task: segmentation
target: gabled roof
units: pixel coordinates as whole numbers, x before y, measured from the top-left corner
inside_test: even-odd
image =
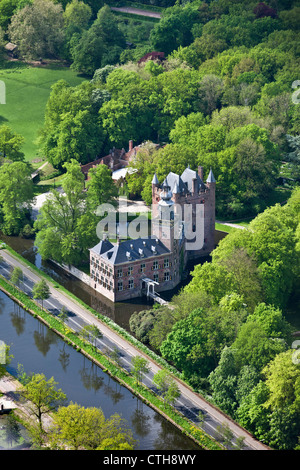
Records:
[[[113,246],[111,248],[101,254],[101,257],[106,261],[114,265],[140,260],[141,262],[146,258],[162,255],[171,253],[170,251],[160,240],[155,237],[150,236],[146,238],[140,238],[132,240],[128,240],[115,244],[110,244]],[[90,250],[99,254],[98,248],[99,244],[95,247]]]

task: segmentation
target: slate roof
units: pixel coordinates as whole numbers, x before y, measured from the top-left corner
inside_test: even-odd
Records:
[[[215,183],[216,181],[212,171],[212,170],[211,168],[208,176],[208,177],[206,181],[208,183]]]
[[[199,191],[207,189],[204,183],[200,177],[197,171],[191,170],[189,166],[184,170],[181,176],[172,172],[168,174],[163,184],[163,186],[166,181],[170,189],[173,194],[186,194],[193,191],[193,180],[196,179],[197,181],[197,186],[196,190]],[[211,171],[208,177],[207,182],[215,182],[214,176]],[[157,177],[155,173],[151,184],[158,184]]]
[[[103,254],[115,246],[107,239],[103,239],[105,240],[101,240],[97,245],[89,250],[97,254]]]
[[[192,192],[193,188],[193,179],[197,179],[197,191],[204,190],[205,190],[205,185],[199,176],[197,172],[198,171],[191,170],[188,166],[184,171],[181,176],[182,181],[185,183],[189,191]]]
[[[170,172],[167,176],[167,178],[166,179],[172,193],[174,193],[175,188],[177,192],[182,193],[187,193],[187,188],[181,177],[179,175],[172,172]],[[176,189],[176,185],[177,183],[177,187]]]
[[[89,251],[91,251],[100,254],[103,259],[111,264],[116,265],[128,262],[139,261],[151,257],[170,254],[170,251],[160,240],[153,236],[150,236],[146,238],[140,238],[132,240],[127,240],[119,243],[113,244],[107,240],[101,242]]]

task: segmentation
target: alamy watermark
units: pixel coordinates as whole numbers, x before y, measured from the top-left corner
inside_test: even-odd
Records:
[[[292,349],[296,349],[295,350],[292,355],[292,362],[295,364],[300,364],[300,340],[294,340],[292,344]]]
[[[300,88],[298,89],[292,93],[292,102],[295,104],[299,104],[300,102],[300,96],[298,99],[298,95],[300,95]],[[295,80],[292,84],[292,88],[294,89],[298,87],[300,87],[300,80]]]
[[[6,104],[6,89],[5,82],[1,80],[0,81],[0,104]]]
[[[0,365],[6,364],[6,359],[7,347],[4,341],[0,340]]]
[[[123,240],[141,238],[146,238],[150,236],[157,237],[163,242],[170,239],[179,240],[184,240],[186,245],[186,250],[201,250],[204,244],[204,204],[180,204],[172,203],[169,205],[152,205],[150,210],[151,212],[151,221],[149,222],[147,211],[144,215],[137,211],[127,211],[127,200],[120,197],[118,210],[113,204],[105,203],[97,207],[96,215],[102,217],[97,226],[96,232],[99,239],[103,239],[104,234],[107,238]],[[128,214],[132,215],[138,216],[129,221]]]

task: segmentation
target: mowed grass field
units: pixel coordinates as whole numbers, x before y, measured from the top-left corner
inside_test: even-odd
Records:
[[[65,67],[58,66],[36,67],[26,65],[22,63],[15,62],[7,64],[9,66],[0,70],[0,80],[4,81],[6,92],[6,104],[0,104],[0,125],[5,124],[12,128],[13,131],[21,135],[26,139],[22,150],[25,154],[26,160],[30,161],[39,156],[36,141],[39,129],[41,129],[44,123],[45,107],[51,91],[51,86],[60,79],[66,80],[71,86],[75,86],[81,83],[84,79],[75,72]]]

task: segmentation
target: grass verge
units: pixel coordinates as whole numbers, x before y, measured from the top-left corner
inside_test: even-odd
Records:
[[[1,106],[1,116],[0,123],[8,125],[15,132],[22,135],[25,140],[22,150],[25,154],[25,158],[29,161],[37,157],[38,153],[38,147],[36,143],[38,132],[43,125],[44,121],[46,103],[50,95],[52,85],[60,79],[64,79],[72,86],[78,85],[84,80],[75,72],[66,67],[58,67],[51,66],[35,67],[19,62],[7,62],[0,71],[0,80],[4,81],[6,90],[6,104]]]
[[[208,435],[201,429],[196,427],[193,423],[172,407],[165,404],[161,398],[143,384],[138,384],[132,376],[122,367],[82,338],[58,319],[45,309],[42,309],[37,303],[16,287],[14,286],[2,276],[0,276],[0,289],[23,308],[44,323],[50,329],[60,336],[70,345],[83,354],[100,367],[142,400],[146,404],[154,409],[174,425],[179,428],[182,432],[204,449],[209,450],[224,450],[223,446]]]

